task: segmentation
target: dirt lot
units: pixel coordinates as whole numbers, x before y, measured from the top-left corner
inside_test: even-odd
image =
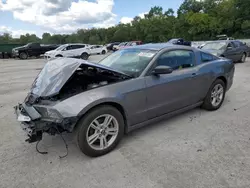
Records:
[[[133,132],[126,136],[116,150],[105,156],[93,159],[87,157],[80,152],[72,140],[72,135],[64,135],[69,145],[69,155],[63,159],[59,159],[59,155],[65,155],[65,146],[60,137],[45,136],[40,145],[40,150],[48,151],[47,155],[38,154],[35,149],[35,144],[29,144],[24,141],[26,137],[16,120],[13,111],[13,106],[24,99],[33,80],[45,63],[43,59],[25,61],[17,60],[0,60],[0,163],[0,188],[26,188],[30,187],[53,188],[78,188],[94,188],[98,187],[105,188],[149,188],[153,187],[164,188],[250,188],[250,182],[250,64],[250,59],[244,64],[237,64],[234,83],[232,88],[227,94],[224,104],[221,109],[215,112],[208,112],[200,109],[196,109],[162,122],[154,124]],[[102,56],[96,56],[89,59],[93,61],[99,60]]]

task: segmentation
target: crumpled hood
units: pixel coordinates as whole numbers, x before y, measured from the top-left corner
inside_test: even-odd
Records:
[[[107,67],[95,63],[91,63],[80,59],[70,58],[65,58],[61,57],[63,58],[59,58],[48,61],[35,80],[32,85],[31,89],[31,93],[38,97],[50,97],[55,95],[58,94],[61,89],[67,81],[79,67],[80,65],[85,64],[90,66],[99,68],[111,71],[129,77],[129,76],[125,74]]]

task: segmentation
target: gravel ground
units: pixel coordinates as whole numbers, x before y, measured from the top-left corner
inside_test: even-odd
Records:
[[[59,155],[64,155],[66,151],[64,143],[59,136],[52,137],[46,135],[40,145],[40,150],[48,151],[47,155],[38,154],[35,149],[35,144],[29,144],[24,141],[26,137],[16,120],[13,111],[13,106],[24,99],[32,82],[45,63],[44,59],[35,59],[26,61],[16,60],[0,60],[0,153],[0,188],[27,188],[31,187],[42,188],[79,188],[94,188],[98,187],[105,188],[153,188],[250,188],[250,183],[250,83],[250,59],[244,64],[237,64],[234,85],[227,94],[222,108],[215,112],[208,112],[200,109],[196,109],[175,117],[143,128],[126,135],[116,150],[102,157],[96,158],[89,158],[82,154],[72,140],[72,135],[64,135],[69,146],[69,156],[60,160]],[[89,61],[96,61],[103,56],[92,56]]]

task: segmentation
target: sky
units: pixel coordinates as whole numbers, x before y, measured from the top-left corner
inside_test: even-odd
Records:
[[[125,23],[129,23],[136,16],[142,16],[149,11],[152,6],[161,6],[165,10],[172,7],[175,12],[184,0],[0,0],[0,34],[6,32],[10,33],[13,37],[17,38],[22,34],[33,33],[40,37],[41,37],[44,32],[48,32],[52,34],[61,34],[72,33],[79,29],[97,27],[97,28],[101,27],[105,28],[113,26],[120,22]]]

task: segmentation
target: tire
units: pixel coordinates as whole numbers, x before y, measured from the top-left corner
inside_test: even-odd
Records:
[[[244,52],[241,57],[240,61],[241,63],[245,63],[247,56],[248,55]]]
[[[84,60],[88,60],[89,56],[89,54],[85,52],[83,53],[82,53],[80,58]]]
[[[103,55],[107,53],[106,52],[104,49],[102,52]]]
[[[122,138],[124,134],[124,120],[122,114],[115,108],[111,106],[107,105],[103,105],[95,108],[85,115],[82,118],[77,125],[76,134],[76,141],[81,151],[86,155],[92,157],[96,157],[104,155],[108,153],[114,149]],[[104,125],[100,125],[104,122],[105,116],[112,117],[111,123],[107,127],[118,131],[111,132],[115,135],[109,135],[107,129],[105,133],[105,128],[100,128]],[[98,125],[93,123],[94,119],[101,124]],[[99,129],[94,129],[90,124],[94,124],[94,127]],[[92,135],[92,140],[88,141],[91,137]],[[101,144],[101,140],[103,140],[103,145]],[[104,142],[104,138],[106,138],[106,142]],[[110,127],[109,126],[114,126]]]
[[[202,106],[202,108],[203,108],[209,111],[214,111],[220,108],[223,102],[225,97],[226,87],[225,82],[220,79],[216,79],[218,80],[214,81],[209,90]],[[219,86],[220,90],[222,88],[223,90],[216,94],[213,95],[215,95],[212,99],[212,95],[215,91],[217,86]],[[215,103],[214,102],[213,98],[216,98]],[[217,100],[218,98],[218,102]]]
[[[24,60],[25,59],[29,58],[28,57],[28,54],[26,52],[22,52],[19,54],[19,58]]]

